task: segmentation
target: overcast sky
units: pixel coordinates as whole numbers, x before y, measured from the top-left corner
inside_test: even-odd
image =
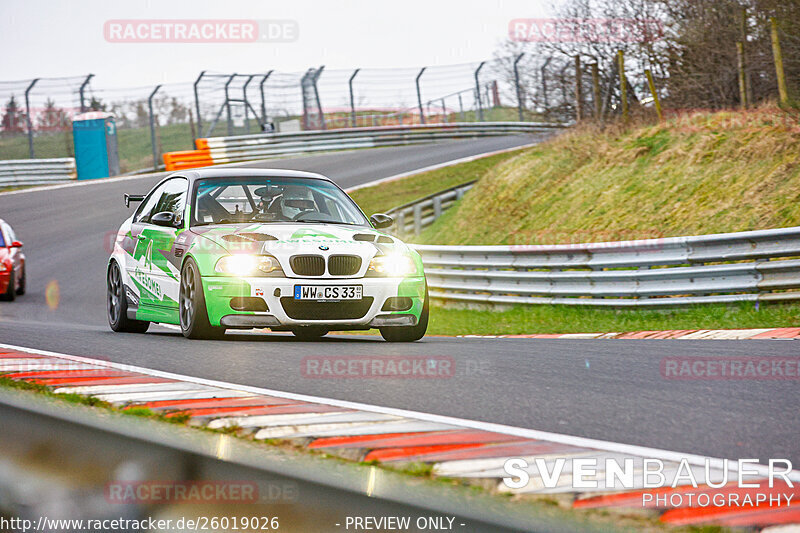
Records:
[[[297,0],[285,1],[257,0],[91,0],[77,1],[35,0],[1,0],[0,8],[0,47],[2,51],[0,80],[15,80],[39,77],[72,76],[91,72],[96,75],[93,84],[109,87],[129,87],[190,81],[202,70],[225,72],[262,72],[269,69],[297,72],[323,63],[329,69],[360,67],[412,67],[480,61],[491,57],[498,45],[507,35],[509,19],[549,16],[552,0]],[[282,43],[266,42],[225,44],[109,42],[104,35],[104,23],[122,19],[235,19],[296,21],[300,36],[295,41]]]

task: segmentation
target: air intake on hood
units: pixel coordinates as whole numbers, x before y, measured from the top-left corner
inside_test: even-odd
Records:
[[[357,241],[361,241],[374,242],[375,239],[375,235],[371,234],[356,234],[352,237]]]

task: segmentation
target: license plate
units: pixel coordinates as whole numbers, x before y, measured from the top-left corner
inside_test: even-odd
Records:
[[[307,285],[294,285],[294,300],[358,300],[362,299],[363,286],[359,285],[339,285],[329,286]]]

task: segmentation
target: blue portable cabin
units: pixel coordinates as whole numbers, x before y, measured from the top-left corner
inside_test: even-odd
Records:
[[[73,119],[73,139],[78,179],[94,179],[118,175],[120,172],[116,126],[114,117],[112,113],[94,111],[76,115]]]

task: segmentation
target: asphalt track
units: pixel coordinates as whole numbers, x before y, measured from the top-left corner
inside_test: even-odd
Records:
[[[659,362],[667,356],[800,356],[798,341],[464,339],[432,337],[411,345],[388,344],[372,336],[332,336],[313,343],[298,342],[286,334],[235,335],[224,341],[187,341],[177,332],[156,326],[146,335],[115,334],[108,328],[105,315],[105,267],[108,255],[106,240],[129,214],[122,202],[123,192],[146,193],[159,178],[147,177],[98,183],[77,187],[0,196],[0,215],[14,226],[28,256],[28,293],[13,303],[0,302],[0,342],[97,358],[195,376],[274,389],[491,422],[617,442],[727,458],[788,458],[800,466],[800,381],[675,381],[662,378]],[[338,153],[256,163],[261,167],[302,169],[324,173],[345,187],[479,153],[532,142],[532,138],[520,136]],[[303,357],[320,355],[359,356],[448,356],[455,360],[455,376],[444,379],[309,379],[300,374]]]

